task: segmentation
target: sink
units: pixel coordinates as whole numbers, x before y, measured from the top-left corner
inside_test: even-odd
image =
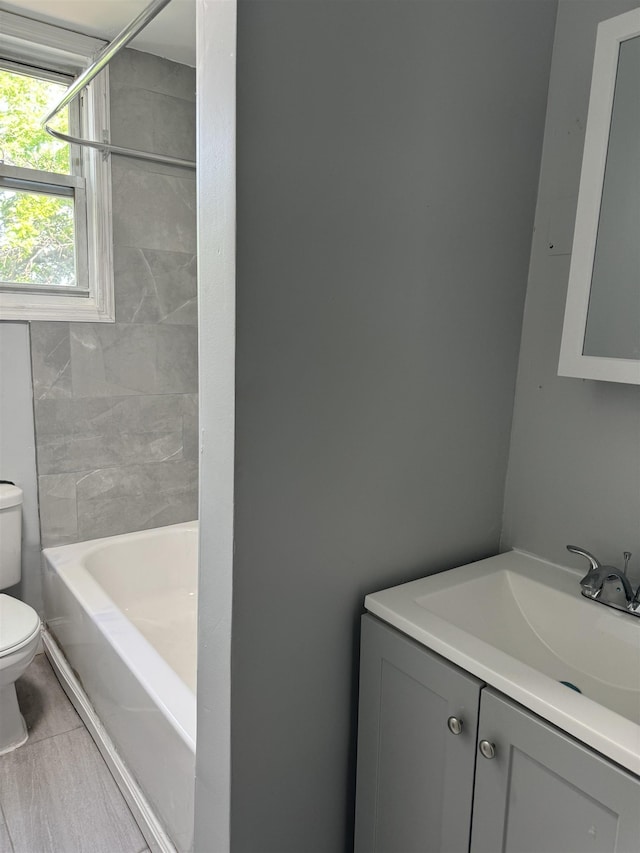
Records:
[[[599,605],[597,611],[577,592],[580,575],[552,578],[533,577],[502,567],[454,586],[420,596],[416,602],[419,606],[478,638],[559,681],[568,681],[583,693],[635,722],[640,724],[640,634],[630,618],[622,619]],[[570,588],[561,589],[560,580],[569,580]]]
[[[640,773],[640,620],[625,613],[588,600],[581,595],[579,583],[583,573],[547,562],[521,551],[513,551],[367,596],[364,603],[367,610],[473,674],[635,773]]]

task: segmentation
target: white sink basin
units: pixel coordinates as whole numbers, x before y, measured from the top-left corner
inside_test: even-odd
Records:
[[[640,619],[586,599],[580,593],[580,573],[516,551],[511,552],[367,596],[364,603],[367,610],[475,675],[635,773],[640,774]],[[573,684],[581,693],[560,683]]]

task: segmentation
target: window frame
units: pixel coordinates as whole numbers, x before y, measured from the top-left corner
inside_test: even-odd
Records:
[[[74,204],[79,283],[84,276],[86,287],[42,287],[25,284],[0,290],[0,320],[46,320],[96,322],[111,322],[115,320],[110,156],[92,148],[71,145],[71,156],[75,163],[72,175],[67,176],[16,167],[2,167],[3,173],[18,181],[18,171],[28,180],[32,171],[34,183],[53,187],[70,187],[78,202]],[[30,69],[37,77],[39,72],[77,77],[88,65],[106,42],[5,11],[0,10],[0,58],[9,65]],[[88,138],[107,141],[110,137],[109,106],[109,73],[106,67],[79,96],[78,115],[80,134]]]

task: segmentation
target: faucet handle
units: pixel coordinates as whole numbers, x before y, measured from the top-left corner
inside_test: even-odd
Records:
[[[638,586],[628,606],[629,611],[636,615],[640,615],[640,583]],[[631,552],[625,551],[624,554],[625,561],[624,570],[624,574],[626,575],[629,561],[632,555]]]
[[[587,551],[581,548],[570,545],[565,546],[569,552],[585,557],[590,563],[590,571],[594,571],[601,568],[602,565],[598,559],[594,555]]]

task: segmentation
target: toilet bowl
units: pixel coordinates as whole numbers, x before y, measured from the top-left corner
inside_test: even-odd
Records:
[[[15,686],[16,680],[24,673],[36,654],[40,638],[40,620],[35,610],[22,602],[5,594],[0,594],[0,755],[16,748],[26,742],[28,736],[25,722],[18,705]]]
[[[28,738],[27,727],[18,705],[15,682],[26,670],[38,650],[41,628],[40,618],[35,610],[23,602],[9,595],[0,593],[0,755],[21,746]],[[21,524],[22,490],[13,483],[0,482],[0,590],[19,583],[21,572]]]

